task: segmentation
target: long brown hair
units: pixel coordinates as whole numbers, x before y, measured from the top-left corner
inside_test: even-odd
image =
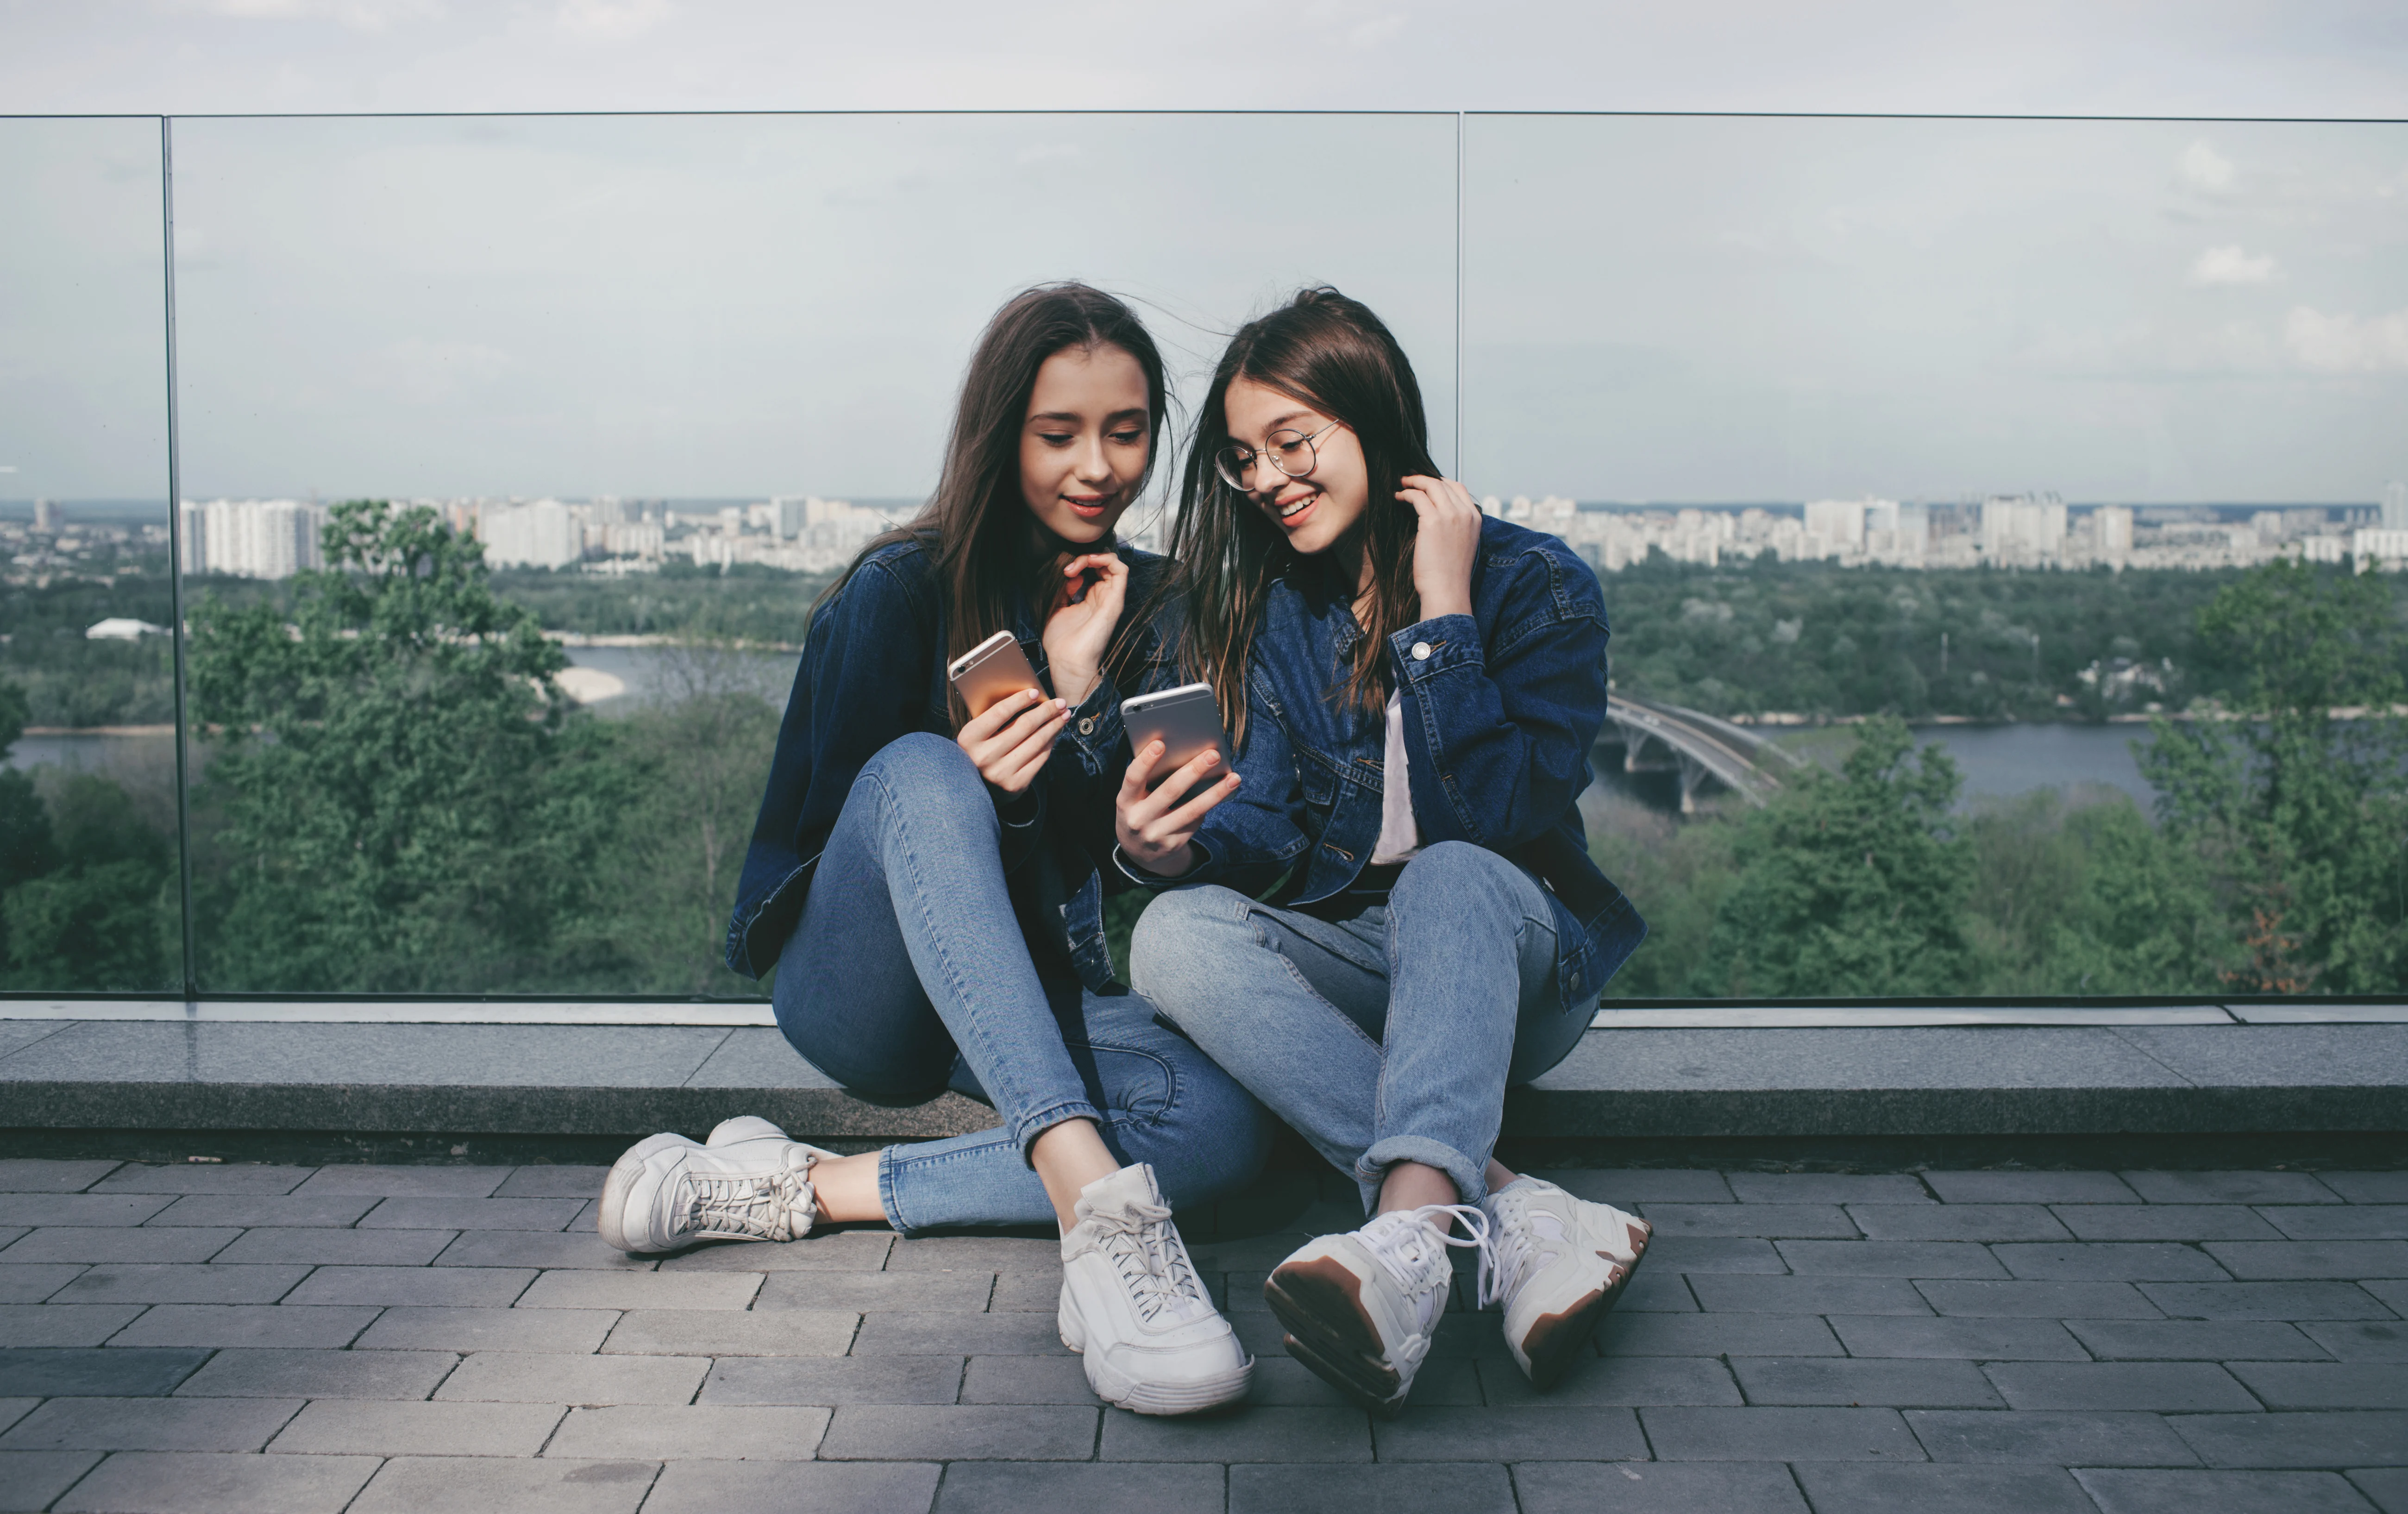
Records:
[[[1082,283],[1065,281],[1036,286],[1014,296],[996,312],[982,336],[966,371],[937,489],[911,522],[875,537],[821,598],[822,604],[838,593],[867,556],[896,542],[919,540],[930,548],[944,597],[948,662],[1010,625],[1015,601],[1023,596],[1038,598],[1040,616],[1054,586],[1042,570],[1058,557],[1041,545],[1045,535],[1024,502],[1020,480],[1021,433],[1040,368],[1064,350],[1118,347],[1137,361],[1146,380],[1149,436],[1147,470],[1130,492],[1142,493],[1159,454],[1167,405],[1165,368],[1155,344],[1134,312],[1117,297]],[[1106,676],[1119,682],[1137,638],[1124,630],[1106,657]],[[956,726],[968,717],[956,695],[953,702]],[[1124,613],[1124,627],[1137,627],[1146,617]]]
[[[1388,328],[1365,305],[1326,286],[1302,290],[1287,305],[1240,328],[1222,358],[1198,412],[1170,542],[1186,604],[1180,659],[1209,685],[1241,743],[1246,715],[1244,673],[1271,584],[1284,574],[1324,574],[1323,590],[1351,603],[1358,598],[1355,582],[1338,583],[1333,564],[1302,558],[1252,499],[1219,478],[1211,456],[1226,442],[1226,394],[1240,378],[1278,391],[1350,427],[1365,454],[1369,497],[1356,529],[1371,572],[1367,619],[1342,697],[1370,710],[1385,703],[1390,677],[1385,653],[1388,636],[1420,619],[1412,570],[1418,516],[1392,496],[1405,476],[1439,472],[1430,455],[1423,398],[1412,366]]]

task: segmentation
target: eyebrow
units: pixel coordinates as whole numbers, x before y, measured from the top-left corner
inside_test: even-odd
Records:
[[[1266,425],[1266,436],[1296,421],[1309,417],[1313,412],[1299,409],[1285,412],[1270,420]],[[1254,444],[1231,432],[1228,440],[1239,444],[1250,446]]]
[[[1029,417],[1031,422],[1048,421],[1059,423],[1079,424],[1084,421],[1085,415],[1076,412],[1052,411],[1039,413]],[[1145,407],[1133,407],[1111,413],[1105,418],[1108,423],[1131,418],[1144,418],[1150,413]]]

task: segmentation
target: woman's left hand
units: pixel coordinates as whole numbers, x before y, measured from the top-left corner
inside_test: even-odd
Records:
[[[1041,635],[1055,695],[1076,707],[1100,684],[1102,663],[1124,609],[1128,575],[1126,564],[1113,552],[1097,552],[1074,557],[1064,565]]]
[[[1452,480],[1417,475],[1405,477],[1396,497],[1412,505],[1419,517],[1412,572],[1423,619],[1471,613],[1470,583],[1481,532],[1483,512],[1463,484]]]

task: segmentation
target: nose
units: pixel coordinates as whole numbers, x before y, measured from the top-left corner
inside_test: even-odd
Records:
[[[1081,481],[1092,483],[1109,483],[1114,475],[1102,436],[1096,432],[1084,438],[1078,450],[1073,467]]]

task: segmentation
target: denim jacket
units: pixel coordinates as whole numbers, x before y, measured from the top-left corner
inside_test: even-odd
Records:
[[[1548,886],[1555,916],[1559,988],[1567,1010],[1594,996],[1645,936],[1645,921],[1589,858],[1576,799],[1591,781],[1586,758],[1606,715],[1608,622],[1599,587],[1591,569],[1558,540],[1492,517],[1484,520],[1471,584],[1472,614],[1432,617],[1395,633],[1387,650],[1411,753],[1407,776],[1421,845],[1455,839],[1480,844],[1514,860]],[[1255,896],[1283,877],[1268,902],[1305,907],[1347,892],[1364,872],[1382,830],[1385,714],[1340,698],[1362,631],[1345,600],[1286,579],[1271,587],[1248,669],[1249,729],[1236,762],[1241,787],[1208,815],[1195,840],[1203,859],[1177,880],[1153,878],[1120,859],[1125,875],[1154,887],[1214,881]]]
[[[903,734],[924,731],[952,737],[942,590],[928,544],[914,540],[883,547],[862,563],[838,595],[813,614],[778,738],[765,796],[741,872],[724,952],[731,970],[758,979],[775,963],[799,918],[814,867],[862,766]],[[1114,980],[1100,913],[1103,883],[1096,863],[1111,846],[1111,803],[1121,768],[1108,765],[1124,745],[1120,691],[1109,676],[1072,712],[1047,764],[1027,793],[1001,805],[1003,859],[1024,927],[1039,955],[1067,955],[1083,983],[1099,992]],[[1125,615],[1137,613],[1160,578],[1164,559],[1121,544],[1115,549],[1130,568]],[[1050,690],[1050,675],[1034,614],[1024,603],[1015,614],[1014,634]]]

